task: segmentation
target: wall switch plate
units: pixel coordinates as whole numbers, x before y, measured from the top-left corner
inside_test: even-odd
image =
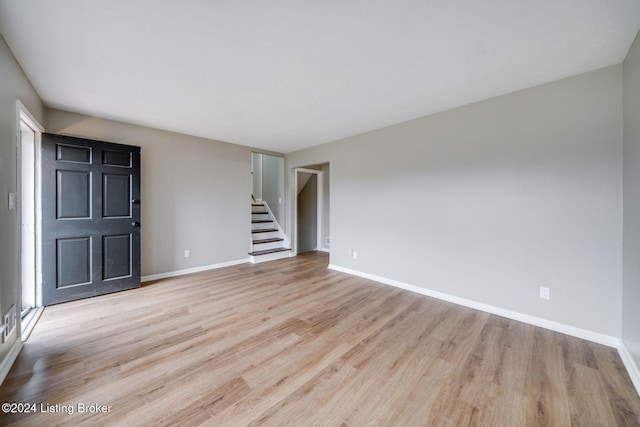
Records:
[[[353,250],[352,253],[352,257],[353,259],[357,259],[358,258],[358,254],[357,251]]]
[[[15,209],[16,207],[16,194],[12,192],[9,192],[8,195],[8,209],[11,210]]]
[[[190,249],[189,251],[188,249],[184,251],[184,256],[185,258],[189,258],[190,256]]]
[[[543,299],[549,300],[550,298],[550,289],[547,287],[540,287],[540,298]]]

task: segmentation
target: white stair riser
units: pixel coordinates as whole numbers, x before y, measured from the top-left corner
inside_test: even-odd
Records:
[[[278,231],[274,231],[272,232],[252,233],[252,239],[255,240],[272,238],[281,237]]]
[[[269,214],[267,213],[261,213],[257,214],[255,213],[253,214],[252,215],[252,220],[264,220],[271,219]]]
[[[275,241],[277,242],[273,242],[258,244],[253,244],[252,247],[252,251],[258,251],[272,249],[283,247],[283,241]]]
[[[263,223],[252,223],[252,230],[265,229],[270,228],[274,228],[274,226],[273,222],[267,222]]]
[[[252,213],[267,213],[266,209],[263,207],[252,207]]]
[[[280,251],[282,252],[277,252],[263,255],[255,256],[251,256],[251,263],[255,263],[273,260],[277,259],[286,258],[291,256],[291,251]]]

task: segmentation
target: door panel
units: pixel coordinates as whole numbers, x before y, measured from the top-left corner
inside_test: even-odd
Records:
[[[128,174],[103,174],[103,218],[118,217],[131,217],[131,176]]]
[[[57,170],[56,175],[57,219],[86,219],[90,218],[91,181],[91,173],[86,171],[79,171]]]
[[[131,277],[131,235],[125,234],[126,235],[103,236],[103,280]]]
[[[91,236],[65,239],[57,239],[56,258],[57,281],[56,288],[60,289],[73,286],[85,285],[91,283]]]
[[[57,147],[56,160],[70,162],[83,163],[87,164],[91,163],[91,155],[92,151],[91,147],[86,147],[76,146],[64,144],[58,144]]]
[[[140,148],[136,147],[58,135],[42,134],[42,238],[43,304],[48,305],[133,288],[140,286],[140,169]]]
[[[119,151],[109,150],[103,150],[103,164],[105,165],[127,167],[132,167],[132,156],[128,153]]]

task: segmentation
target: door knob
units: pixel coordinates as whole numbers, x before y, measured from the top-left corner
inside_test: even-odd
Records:
[[[138,199],[133,199],[131,200],[132,204],[140,204],[140,200]]]
[[[140,227],[140,223],[138,222],[133,222],[130,224],[134,227]]]

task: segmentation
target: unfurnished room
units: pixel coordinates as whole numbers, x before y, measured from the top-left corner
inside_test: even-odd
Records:
[[[640,426],[640,0],[341,1],[0,0],[0,425],[17,426],[479,426]]]

